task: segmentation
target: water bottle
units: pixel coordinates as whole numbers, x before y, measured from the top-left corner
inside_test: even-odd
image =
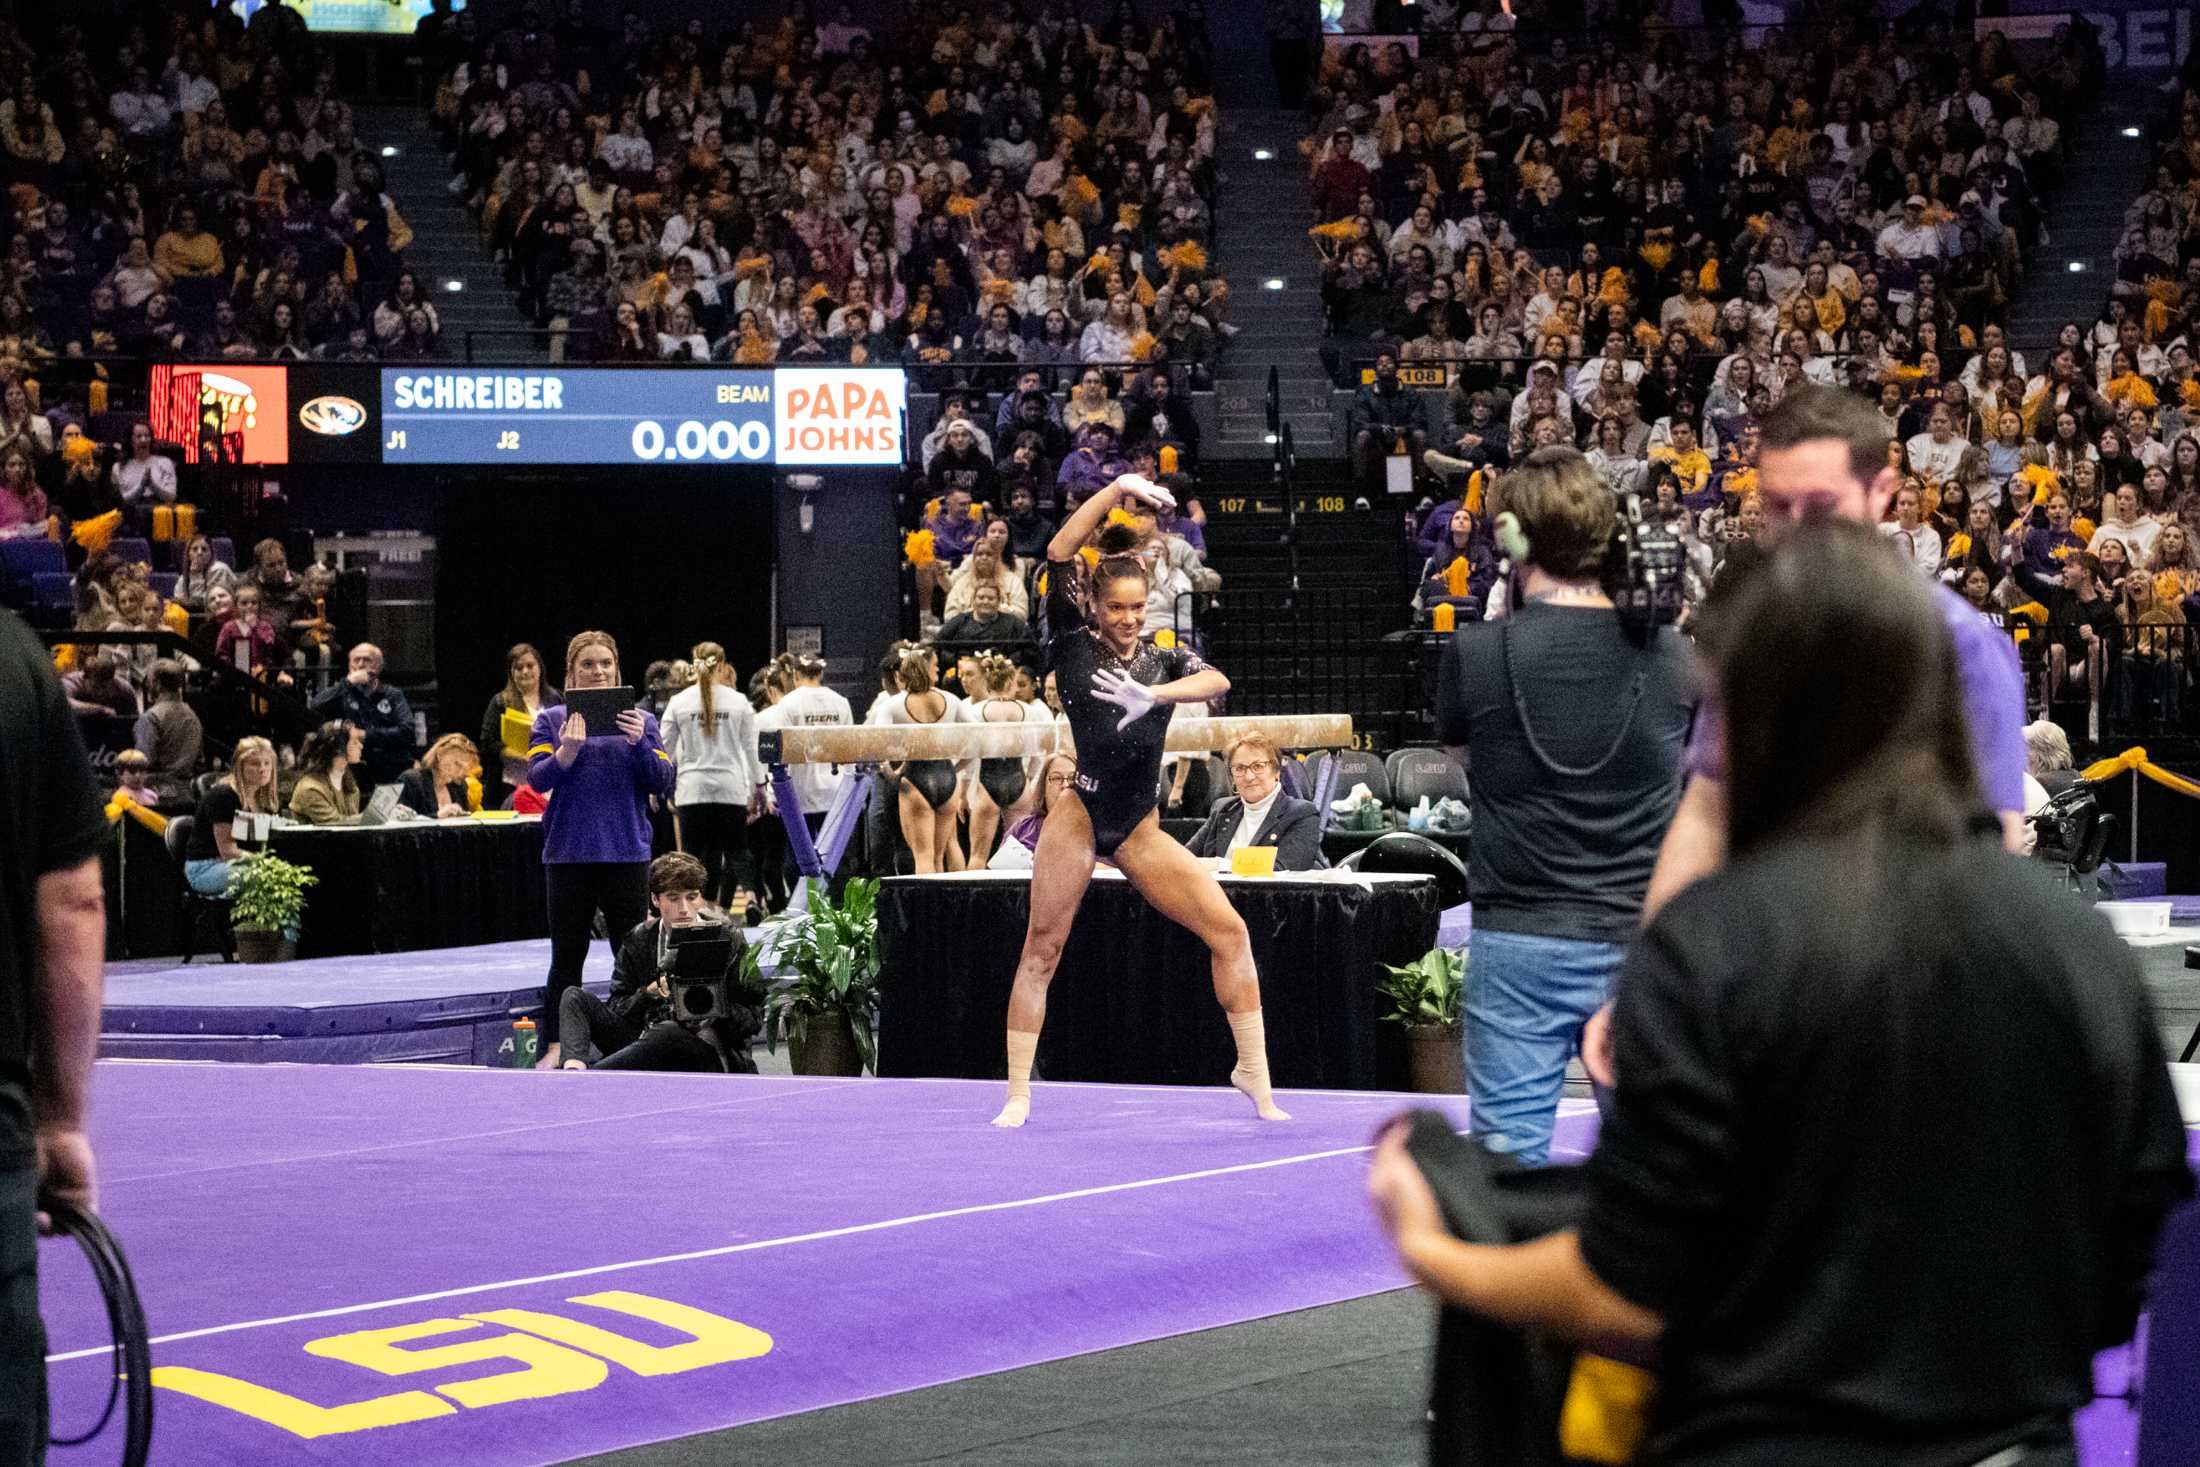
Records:
[[[536,1065],[539,1054],[539,1038],[538,1027],[532,1018],[523,1017],[514,1022],[511,1042],[512,1068],[531,1069]]]

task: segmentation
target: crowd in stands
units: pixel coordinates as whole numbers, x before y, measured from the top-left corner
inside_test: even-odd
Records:
[[[2066,324],[2052,343],[2008,340],[2005,309],[2045,240],[2044,218],[2070,158],[2064,136],[2100,88],[2100,54],[2082,22],[2024,60],[1992,30],[1974,42],[1933,17],[1909,26],[1836,15],[1807,32],[1655,32],[1640,45],[1486,31],[1422,39],[1420,56],[1350,47],[1331,56],[1307,105],[1330,353],[1342,381],[1357,386],[1349,422],[1360,471],[1405,451],[1448,488],[1417,519],[1421,609],[1482,616],[1502,561],[1480,507],[1487,478],[1538,445],[1578,446],[1636,513],[1683,536],[1697,595],[1762,520],[1753,496],[1757,421],[1794,384],[1839,384],[1879,402],[1902,487],[1886,530],[1925,573],[1955,584],[1991,615],[2047,625],[2031,647],[2048,699],[2106,690],[2121,713],[2176,722],[2191,665],[2183,624],[2200,610],[2200,394],[2192,359],[2200,296],[2195,189],[2200,109],[2187,85],[2156,138],[2160,164],[2127,218],[2115,284],[2099,322]],[[1449,392],[1421,391],[1414,369],[1433,366]]]
[[[1199,7],[1147,21],[1128,0],[1097,20],[1058,0],[1028,19],[956,7],[908,13],[898,34],[878,36],[846,12],[819,26],[786,19],[658,29],[629,9],[616,30],[599,29],[575,6],[554,23],[493,31],[469,10],[424,21],[421,41],[438,81],[434,110],[457,171],[450,188],[477,208],[486,242],[557,359],[907,363],[919,387],[1004,391],[1029,364],[1051,391],[1082,363],[1165,368],[1179,390],[1206,379],[1225,329],[1226,284],[1211,267],[1214,118],[1210,52]]]
[[[429,355],[435,348],[436,316],[402,268],[410,230],[387,190],[379,150],[357,136],[352,107],[336,96],[333,62],[295,10],[273,3],[243,22],[229,9],[129,6],[114,33],[92,33],[64,7],[20,9],[0,31],[0,228],[7,253],[0,267],[0,380],[26,386],[29,411],[48,420],[31,431],[35,454],[69,454],[64,432],[104,406],[102,357],[348,359]],[[104,493],[104,475],[67,478],[72,493]],[[49,492],[64,485],[60,464],[33,462]]]

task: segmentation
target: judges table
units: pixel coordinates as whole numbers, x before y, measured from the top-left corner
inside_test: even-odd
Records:
[[[1381,1020],[1381,964],[1405,964],[1434,946],[1438,925],[1438,887],[1430,877],[1325,871],[1218,880],[1249,929],[1260,974],[1271,1074],[1279,1088],[1406,1089],[1404,1030]],[[1102,869],[1087,890],[1052,986],[1036,1070],[1041,1080],[1214,1085],[1223,1083],[1236,1057],[1230,1033],[1213,995],[1207,949],[1196,938],[1152,909],[1117,871]],[[1029,872],[985,872],[891,878],[882,884],[878,906],[882,970],[879,1065],[880,1075],[1002,1078],[1006,1006],[1028,918]]]
[[[270,832],[270,849],[283,859],[311,866],[319,882],[308,891],[298,955],[304,957],[408,951],[543,937],[548,931],[541,860],[542,830],[538,816],[488,820],[406,821],[374,826],[286,826]]]

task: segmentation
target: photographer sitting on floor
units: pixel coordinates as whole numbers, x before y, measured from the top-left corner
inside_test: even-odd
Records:
[[[653,860],[648,873],[649,900],[657,915],[633,928],[618,947],[609,1002],[577,985],[566,989],[558,1007],[562,1068],[756,1073],[748,1049],[761,1024],[755,1009],[732,1003],[726,1017],[699,1023],[676,1018],[673,992],[674,930],[717,926],[730,936],[735,950],[726,972],[734,972],[743,940],[741,932],[718,917],[704,902],[705,868],[694,856],[676,852]]]

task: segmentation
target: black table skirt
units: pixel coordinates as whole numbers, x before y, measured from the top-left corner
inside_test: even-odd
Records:
[[[102,854],[107,920],[107,957],[111,960],[177,955],[181,953],[179,919],[183,886],[181,871],[168,852],[163,838],[127,816],[112,823],[112,838]],[[210,947],[214,938],[211,933],[200,936],[201,946]]]
[[[319,883],[309,889],[299,947],[300,957],[410,951],[547,936],[540,822],[530,820],[442,824],[406,823],[361,830],[286,829],[272,832],[270,844],[276,855],[312,867]]]
[[[1271,1073],[1279,1088],[1405,1089],[1404,1031],[1380,1020],[1379,965],[1408,963],[1435,945],[1439,915],[1434,881],[1406,880],[1373,885],[1258,880],[1223,884],[1249,928],[1261,979]],[[1041,1080],[1213,1085],[1223,1083],[1236,1057],[1231,1035],[1213,995],[1207,950],[1192,934],[1155,912],[1125,881],[1095,880],[1085,897],[1049,995],[1048,1017],[1037,1060]],[[1000,1078],[1004,1072],[1005,1011],[1028,915],[1028,881],[910,876],[884,882],[878,904],[883,986],[878,1069],[882,1075]]]

